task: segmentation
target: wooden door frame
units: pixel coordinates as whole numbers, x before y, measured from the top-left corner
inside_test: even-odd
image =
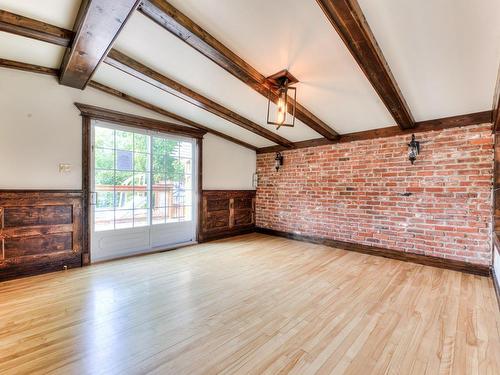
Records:
[[[90,233],[91,224],[90,209],[90,184],[91,162],[91,132],[92,120],[101,120],[114,123],[125,126],[159,131],[166,134],[183,135],[195,139],[197,151],[197,179],[197,222],[195,223],[196,231],[196,240],[200,242],[202,205],[202,167],[203,149],[202,145],[203,137],[206,132],[201,130],[161,121],[137,116],[96,107],[83,105],[79,103],[74,104],[80,109],[82,120],[82,188],[83,200],[82,215],[83,229],[82,266],[87,266],[91,264],[90,241],[91,240]]]

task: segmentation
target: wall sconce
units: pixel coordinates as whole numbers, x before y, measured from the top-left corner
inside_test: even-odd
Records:
[[[410,161],[412,165],[413,165],[416,159],[419,154],[420,148],[420,142],[415,140],[415,136],[413,133],[410,143],[408,143],[408,158]]]
[[[275,168],[277,172],[279,169],[283,164],[283,157],[281,153],[279,151],[277,154],[276,152],[275,163]]]
[[[268,99],[267,120],[267,124],[276,125],[278,130],[282,126],[293,127],[295,122],[296,100],[296,87],[289,87],[299,81],[285,69],[273,75],[266,78],[271,87],[269,91]],[[276,102],[276,112],[274,122],[270,117],[270,109],[271,101]],[[287,122],[287,115],[289,111],[292,115],[291,122]],[[293,92],[293,96],[290,96],[290,92]],[[288,106],[292,106],[290,112]]]

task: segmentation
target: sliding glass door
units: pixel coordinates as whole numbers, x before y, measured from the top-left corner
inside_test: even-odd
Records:
[[[195,241],[196,236],[196,216],[197,195],[192,193],[196,190],[196,153],[195,140],[161,133],[114,125],[94,120],[92,127],[92,164],[91,177],[92,193],[92,223],[91,254],[93,261],[108,259],[174,246],[183,243]]]

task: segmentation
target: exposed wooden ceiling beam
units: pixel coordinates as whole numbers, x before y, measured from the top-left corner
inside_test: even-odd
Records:
[[[498,70],[497,80],[494,93],[493,102],[492,121],[494,125],[493,129],[496,132],[500,130],[500,65],[499,67],[499,72]]]
[[[88,86],[125,100],[132,103],[179,121],[183,123],[205,131],[232,142],[252,150],[257,150],[257,147],[232,137],[223,133],[200,124],[149,103],[119,91],[107,86],[94,81],[90,81]]]
[[[216,115],[241,127],[280,145],[289,148],[294,146],[292,142],[261,126],[219,104],[171,79],[155,71],[135,60],[112,48],[105,60],[106,63],[134,77],[139,79],[192,104]]]
[[[302,148],[357,141],[389,137],[435,130],[439,130],[458,127],[474,125],[486,123],[490,123],[492,118],[492,111],[480,112],[443,118],[423,121],[415,123],[415,128],[402,130],[397,126],[376,129],[352,133],[344,134],[336,141],[331,141],[321,138],[297,142],[294,143],[294,148]],[[257,153],[279,152],[287,150],[282,147],[276,146],[270,146],[257,149]]]
[[[70,48],[66,50],[61,66],[59,79],[61,84],[80,89],[84,89],[99,65],[111,48],[113,43],[131,15],[137,7],[141,0],[84,0],[81,4],[75,23],[74,28],[75,35]]]
[[[415,122],[408,106],[377,43],[375,38],[368,25],[361,9],[356,0],[316,0],[326,16],[334,27],[361,68],[398,125],[402,129],[408,129],[415,126]]]
[[[271,86],[264,76],[215,38],[185,15],[175,8],[165,0],[145,0],[139,8],[139,11],[204,55],[234,76],[267,98],[270,92]],[[333,129],[303,106],[297,103],[296,108],[296,118],[320,134],[327,138],[332,140],[338,138],[338,134]],[[278,101],[278,96],[275,90],[271,90],[271,98],[274,103]],[[291,112],[292,105],[288,106]]]
[[[72,41],[74,33],[70,30],[68,30],[26,17],[2,10],[0,10],[0,31],[3,31],[30,38],[58,45],[64,47],[68,47]]]
[[[129,95],[102,84],[95,81],[90,81],[88,86],[140,106],[179,121],[185,124],[205,131],[239,145],[255,151],[257,147],[230,136],[223,133],[200,124],[171,112]],[[0,67],[13,69],[58,77],[59,75],[59,70],[51,68],[5,59],[0,59]]]
[[[16,61],[4,59],[0,59],[0,67],[8,68],[13,69],[24,71],[32,72],[42,74],[53,76],[58,76],[60,70],[31,64]]]
[[[4,28],[3,30],[12,33],[54,44],[65,46],[70,45],[74,34],[72,31],[63,29],[18,15],[3,11],[2,21],[8,20],[8,23],[15,27]],[[253,130],[251,131],[271,140],[276,143],[291,147],[292,143],[284,138],[234,113],[235,118],[231,117],[231,112],[220,105],[221,109],[221,117],[224,110],[229,111],[224,118],[231,122],[235,122],[239,125],[244,124],[260,129],[265,135]],[[5,60],[3,62],[4,66],[22,70],[35,71],[38,69],[46,70],[51,68],[32,66],[28,64]],[[255,149],[255,147],[242,141],[237,140],[220,132],[213,130],[209,131],[214,134],[249,148]],[[56,34],[61,35],[65,35],[64,44],[61,40],[53,38],[53,33],[45,31],[47,27],[50,29],[58,30]],[[162,76],[167,81],[173,84],[177,83]],[[54,69],[50,72],[45,74],[52,74],[59,71]],[[204,125],[197,124],[199,129]],[[162,84],[164,91],[167,86]],[[197,94],[186,88],[190,93]],[[186,122],[187,118],[179,121]]]

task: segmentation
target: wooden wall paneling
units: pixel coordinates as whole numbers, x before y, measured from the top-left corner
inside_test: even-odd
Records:
[[[266,98],[271,97],[272,102],[277,103],[278,97],[276,90],[274,90],[264,75],[260,73],[192,20],[174,7],[165,0],[145,0],[139,8],[139,11],[165,29],[189,45]],[[296,118],[300,120],[305,124],[328,139],[336,139],[339,135],[328,125],[309,111],[299,103],[296,104]],[[287,107],[292,114],[292,105]]]
[[[253,231],[255,224],[255,196],[256,192],[253,190],[204,190],[202,193],[202,224],[200,241],[205,241],[246,233]]]
[[[381,50],[369,26],[359,5],[356,0],[317,0],[318,4],[349,50],[400,128],[405,129],[414,128],[415,122],[408,106]]]
[[[31,275],[81,266],[84,246],[84,224],[83,195],[81,191],[43,191],[1,190],[0,195],[0,234],[2,253],[0,260],[0,281]]]
[[[61,64],[60,75],[60,83],[75,88],[84,89],[87,84],[101,62],[104,58],[122,29],[139,4],[141,0],[83,0],[75,22],[74,29],[75,35],[71,44],[71,48],[67,49]]]

